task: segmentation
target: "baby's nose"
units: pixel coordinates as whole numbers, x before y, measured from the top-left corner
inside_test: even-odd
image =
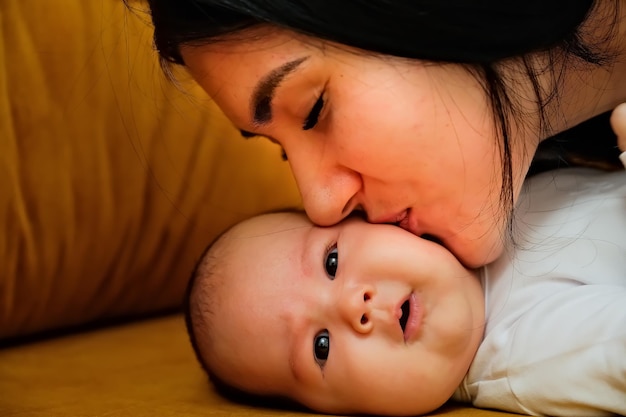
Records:
[[[365,285],[360,287],[356,287],[344,288],[342,292],[342,296],[340,300],[340,311],[343,319],[351,325],[356,332],[363,333],[367,333],[371,331],[373,327],[372,315],[372,298],[374,295],[374,289]]]

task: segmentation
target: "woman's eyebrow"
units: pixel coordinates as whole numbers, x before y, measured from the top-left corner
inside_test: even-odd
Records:
[[[260,80],[254,89],[251,99],[251,107],[253,124],[258,125],[264,125],[272,121],[272,100],[275,94],[276,89],[278,88],[285,77],[293,72],[304,62],[310,57],[306,56],[285,63],[271,71]]]

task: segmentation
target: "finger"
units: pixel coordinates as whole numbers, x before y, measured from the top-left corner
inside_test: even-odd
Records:
[[[618,138],[618,146],[622,151],[626,151],[626,103],[622,103],[614,109],[611,115],[610,122],[611,120],[611,125]]]
[[[617,143],[619,148],[622,152],[619,157],[625,168],[626,168],[626,103],[622,103],[614,109],[611,115],[610,121],[612,128],[617,136]]]

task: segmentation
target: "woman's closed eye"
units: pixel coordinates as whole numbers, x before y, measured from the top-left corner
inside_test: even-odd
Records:
[[[330,336],[328,330],[324,329],[317,334],[314,339],[314,344],[313,348],[314,358],[317,364],[323,369],[324,365],[325,365],[329,355],[330,347]]]
[[[304,130],[309,130],[313,128],[317,125],[319,117],[324,106],[324,98],[322,93],[318,98],[312,108],[304,122],[302,128]]]

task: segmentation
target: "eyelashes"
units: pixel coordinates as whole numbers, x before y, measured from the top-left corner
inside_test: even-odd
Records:
[[[313,128],[318,124],[319,118],[324,107],[325,103],[324,96],[323,92],[317,99],[303,123],[302,128],[304,131],[309,130]],[[240,130],[241,136],[247,139],[255,137],[260,135],[241,129]],[[288,157],[284,149],[281,146],[281,159],[284,161],[288,161]],[[278,142],[270,138],[272,142],[278,143]]]
[[[302,127],[303,130],[309,130],[316,126],[318,122],[319,117],[324,106],[324,99],[322,93],[316,101],[311,110],[309,114],[305,120]]]

